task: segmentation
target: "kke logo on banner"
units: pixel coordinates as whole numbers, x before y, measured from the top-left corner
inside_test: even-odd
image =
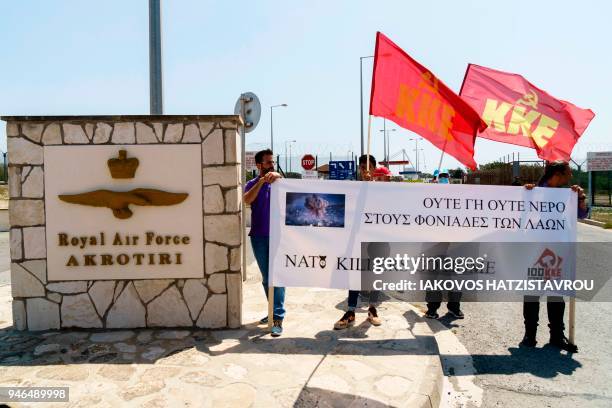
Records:
[[[532,267],[528,268],[528,279],[540,280],[542,279],[546,280],[557,279],[561,277],[561,265],[563,261],[563,258],[557,255],[550,249],[546,248]]]
[[[399,90],[395,113],[397,117],[405,119],[408,124],[413,124],[427,129],[443,139],[450,140],[454,140],[450,130],[452,127],[452,120],[455,115],[455,111],[451,105],[444,100],[439,91],[439,80],[429,72],[424,72],[421,76],[421,80],[416,87],[410,87],[410,85],[403,83],[399,83]]]
[[[303,156],[301,160],[301,164],[304,170],[311,170],[314,168],[315,164],[315,158],[311,154],[307,154]]]
[[[535,144],[540,147],[546,146],[554,135],[559,126],[559,122],[536,110],[538,101],[537,95],[532,89],[513,104],[488,98],[487,97],[482,117],[491,130],[512,135],[522,134],[525,138],[532,138]],[[532,108],[530,111],[526,107]]]
[[[445,152],[472,169],[476,170],[476,163],[473,158],[476,133],[484,130],[486,126],[476,111],[442,82],[428,69],[415,60],[383,34],[378,31],[376,39],[376,44],[370,103],[370,115],[385,118],[394,122],[399,126],[417,133]]]
[[[478,112],[488,127],[480,133],[479,137],[506,143],[533,148],[537,151],[538,157],[547,160],[569,160],[574,146],[595,115],[591,110],[580,108],[568,102],[556,98],[532,84],[520,75],[499,71],[476,65],[470,63],[459,95]]]

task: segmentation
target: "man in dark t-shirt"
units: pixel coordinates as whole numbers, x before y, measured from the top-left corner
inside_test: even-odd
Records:
[[[569,185],[572,177],[572,171],[568,162],[557,160],[559,161],[547,162],[542,177],[538,182],[537,187],[553,188],[561,188],[569,186],[572,191],[576,192],[577,206],[577,218],[583,219],[588,216],[589,209],[586,203],[586,196],[583,189],[577,185]],[[562,296],[547,296],[547,306],[550,334],[549,344],[553,346],[572,353],[578,352],[578,347],[570,341],[564,334],[565,327],[564,320],[565,303]],[[524,347],[536,347],[536,335],[539,318],[539,296],[524,296],[523,312],[525,331],[525,335],[519,346]],[[525,186],[529,191],[537,186],[535,184],[526,184]]]
[[[269,257],[270,204],[271,184],[282,176],[274,170],[273,152],[267,149],[258,152],[255,156],[256,165],[259,171],[259,175],[247,183],[243,197],[245,204],[251,204],[251,229],[249,234],[255,258],[262,275],[262,283],[267,297],[268,295]],[[272,336],[276,337],[282,335],[282,324],[285,313],[284,303],[285,287],[274,287],[274,302]],[[268,318],[264,317],[259,321],[263,324],[268,323]]]

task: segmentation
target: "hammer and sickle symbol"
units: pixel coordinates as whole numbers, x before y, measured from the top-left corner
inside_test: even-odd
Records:
[[[517,100],[516,104],[521,104],[523,105],[532,107],[533,109],[537,109],[538,99],[537,94],[532,90],[530,90],[527,94],[523,95],[523,97],[518,100]]]

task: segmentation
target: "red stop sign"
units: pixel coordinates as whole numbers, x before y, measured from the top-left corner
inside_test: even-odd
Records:
[[[307,154],[302,157],[301,162],[302,167],[306,170],[311,170],[314,168],[315,164],[315,157],[310,154]]]

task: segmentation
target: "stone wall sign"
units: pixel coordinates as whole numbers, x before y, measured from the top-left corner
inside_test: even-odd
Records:
[[[44,147],[47,226],[46,231],[48,272],[48,280],[188,278],[204,278],[203,242],[201,148],[198,144],[176,145],[48,146]]]
[[[236,115],[121,115],[115,116],[23,116],[0,117],[7,123],[12,310],[15,329],[33,331],[69,328],[92,328],[101,329],[157,327],[235,328],[241,326],[242,283],[241,184],[240,117]]]

